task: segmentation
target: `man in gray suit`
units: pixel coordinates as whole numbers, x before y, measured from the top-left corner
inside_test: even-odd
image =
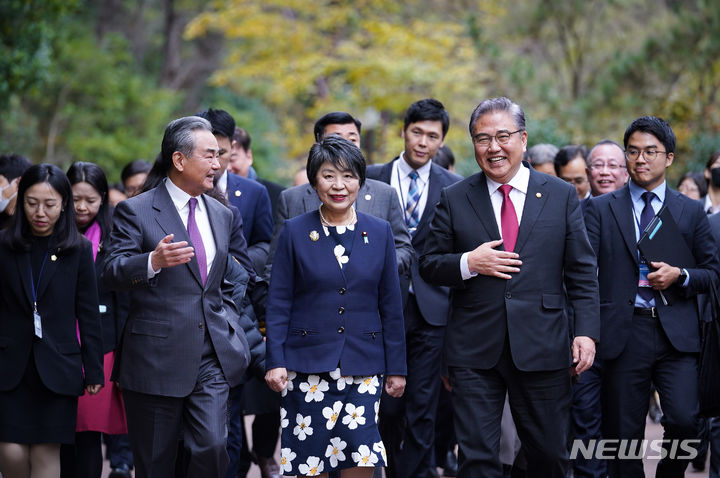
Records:
[[[359,189],[355,206],[357,210],[385,220],[390,223],[394,237],[399,273],[402,275],[409,270],[414,254],[411,242],[395,192],[390,186],[382,182],[368,178],[363,186]],[[277,240],[286,220],[319,208],[320,201],[315,190],[308,184],[304,184],[281,191],[275,218],[275,224],[270,253],[264,275],[269,278]],[[360,121],[345,112],[331,112],[320,118],[315,124],[314,131],[316,141],[320,141],[329,134],[336,134],[354,143],[360,148]],[[407,298],[405,293],[403,301]]]
[[[115,211],[114,227],[108,247],[110,252],[104,271],[104,284],[112,290],[128,290],[130,297],[129,313],[113,375],[123,389],[130,438],[136,465],[136,477],[169,477],[174,475],[178,438],[183,437],[188,457],[186,477],[224,476],[228,461],[226,450],[226,411],[229,387],[239,383],[249,362],[249,347],[238,323],[237,314],[222,287],[227,261],[232,214],[228,208],[203,193],[213,188],[213,178],[219,167],[217,142],[208,121],[198,117],[185,117],[173,121],[166,128],[157,165],[166,172],[167,178],[157,187],[120,203]]]

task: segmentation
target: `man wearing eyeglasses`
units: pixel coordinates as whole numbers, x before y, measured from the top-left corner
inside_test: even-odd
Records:
[[[576,189],[562,180],[533,170],[522,158],[528,142],[522,108],[507,98],[494,98],[481,102],[472,114],[469,127],[477,162],[482,171],[442,190],[420,262],[420,272],[427,282],[452,288],[451,312],[445,336],[445,355],[455,407],[455,428],[462,457],[458,477],[478,477],[501,478],[503,471],[498,455],[501,417],[506,393],[526,458],[528,477],[566,477],[568,466],[567,436],[571,393],[571,374],[581,373],[591,367],[600,330],[595,257],[586,236]],[[573,310],[574,334],[572,338],[566,309]]]
[[[624,149],[617,142],[607,139],[597,143],[589,152],[586,165],[591,194],[593,197],[620,189],[628,180],[628,175],[624,153]]]
[[[643,440],[649,401],[650,383],[654,383],[659,393],[663,413],[665,458],[658,462],[656,477],[682,477],[691,457],[687,452],[687,442],[678,455],[674,452],[681,444],[675,440],[694,439],[698,437],[697,417],[698,395],[697,355],[700,349],[697,294],[707,292],[720,271],[716,246],[702,204],[668,188],[665,175],[674,158],[675,136],[669,124],[660,118],[646,115],[633,121],[624,134],[625,154],[630,181],[624,188],[590,199],[585,215],[588,236],[597,257],[601,313],[601,335],[598,354],[603,363],[602,405],[603,439]],[[696,266],[658,262],[644,263],[638,251],[637,243],[643,230],[664,205],[669,209],[695,259]],[[643,476],[642,459],[608,459],[609,477]]]

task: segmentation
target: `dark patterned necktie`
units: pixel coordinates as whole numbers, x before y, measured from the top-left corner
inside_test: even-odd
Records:
[[[206,254],[201,234],[197,226],[195,218],[195,211],[198,201],[195,197],[189,199],[189,212],[187,224],[187,228],[190,240],[194,248],[195,256],[197,260],[202,280],[203,285],[205,284],[207,276],[207,263]]]
[[[411,180],[408,191],[408,195],[405,207],[406,217],[406,224],[409,230],[416,228],[419,222],[419,213],[418,206],[421,195],[418,183],[419,175],[417,171],[414,170],[407,175],[411,178]]]
[[[653,192],[644,192],[641,197],[645,201],[645,205],[641,213],[640,222],[640,236],[641,238],[643,233],[655,215],[655,213],[651,203],[656,196]],[[638,293],[645,301],[649,302],[654,296],[652,287],[638,287]]]

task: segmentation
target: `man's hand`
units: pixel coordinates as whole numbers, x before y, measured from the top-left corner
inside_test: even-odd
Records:
[[[194,248],[185,241],[174,243],[171,242],[175,234],[169,234],[162,239],[157,245],[155,249],[152,253],[151,261],[151,265],[154,271],[158,271],[162,269],[179,265],[184,264],[190,261],[194,255]]]
[[[394,375],[388,375],[385,379],[385,390],[391,397],[398,398],[403,395],[406,383],[406,380],[404,376]]]
[[[494,249],[502,244],[502,239],[483,243],[474,250],[468,253],[468,265],[470,272],[476,272],[484,275],[493,276],[504,279],[511,279],[510,273],[518,273],[522,264],[517,253],[497,250]]]
[[[281,392],[287,385],[287,369],[283,367],[279,367],[267,371],[265,378],[267,384],[273,391],[277,392]]]
[[[663,262],[650,262],[650,265],[656,270],[648,274],[647,278],[653,288],[657,290],[665,290],[677,281],[682,272],[680,268],[672,266]]]
[[[573,363],[576,364],[571,372],[574,375],[578,375],[591,367],[594,361],[595,353],[595,343],[592,338],[585,336],[576,336],[573,341],[572,346]]]

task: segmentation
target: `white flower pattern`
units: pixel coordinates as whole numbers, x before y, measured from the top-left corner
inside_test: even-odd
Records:
[[[301,475],[308,476],[316,476],[322,473],[324,469],[324,464],[319,457],[309,456],[306,464],[301,464],[297,467]]]
[[[371,451],[367,445],[360,445],[357,452],[353,452],[351,456],[354,462],[360,467],[374,467],[378,460],[377,455]]]
[[[290,448],[282,448],[281,451],[280,467],[282,472],[286,472],[288,473],[292,471],[292,461],[296,458],[297,454],[292,452]]]
[[[358,392],[362,394],[365,393],[369,393],[372,395],[376,394],[379,383],[377,376],[373,376],[357,377],[355,380],[356,383],[359,383]]]
[[[281,406],[280,410],[281,424],[281,428],[286,428],[289,424],[289,419],[285,418],[287,417],[287,410]]]
[[[343,450],[347,447],[347,443],[339,437],[334,437],[330,439],[330,443],[327,447],[325,455],[328,459],[329,457],[330,466],[334,468],[338,466],[338,463],[346,460],[345,453],[344,455]]]
[[[326,428],[329,430],[333,429],[336,424],[340,414],[342,410],[342,405],[343,405],[341,401],[336,401],[332,407],[325,407],[322,412],[323,416],[327,419]]]
[[[313,428],[309,425],[311,425],[311,416],[307,416],[303,417],[299,412],[296,417],[296,422],[297,424],[294,429],[293,434],[298,436],[298,440],[303,441],[309,436],[313,434]]]
[[[356,407],[353,403],[348,403],[345,405],[345,409],[346,415],[342,418],[342,423],[352,430],[356,429],[360,425],[364,425],[366,421],[364,414],[364,406],[360,406]]]
[[[310,403],[311,401],[320,402],[324,399],[324,392],[329,391],[329,386],[328,382],[317,375],[308,375],[308,381],[300,383],[299,388],[301,391],[306,393],[305,402]]]
[[[294,385],[293,380],[297,377],[297,373],[293,371],[288,371],[287,374],[287,382],[286,386],[281,392],[281,397],[285,397],[288,392],[294,390]]]
[[[337,390],[340,391],[344,390],[346,386],[352,384],[354,380],[352,376],[343,376],[339,367],[333,371],[328,373],[330,376],[336,383]]]
[[[385,448],[384,443],[381,441],[373,444],[373,450],[378,453],[379,453],[384,463],[387,463],[387,457]]]

